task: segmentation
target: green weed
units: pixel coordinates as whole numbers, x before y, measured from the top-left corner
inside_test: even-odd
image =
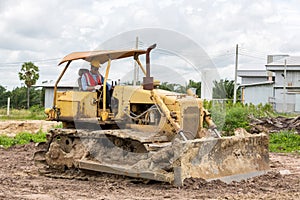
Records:
[[[26,132],[22,132],[18,134],[14,137],[9,137],[5,135],[0,135],[0,146],[2,146],[6,148],[10,147],[14,145],[22,145],[27,144],[31,142],[37,143],[40,142],[45,142],[46,140],[46,133],[39,131],[39,132],[34,134]]]
[[[270,134],[270,144],[269,148],[271,152],[295,152],[300,153],[300,135],[295,133],[291,131],[282,131],[282,132]]]
[[[248,119],[248,114],[247,109],[246,109],[242,106],[235,106],[237,107],[233,107],[226,112],[225,123],[223,127],[223,132],[224,130],[227,134],[228,135],[233,135],[233,131],[237,128],[243,128],[247,130],[249,130],[250,129]]]
[[[15,140],[14,142],[13,138],[3,135],[1,135],[0,138],[0,146],[2,146],[6,148],[11,147],[9,146],[15,145]]]

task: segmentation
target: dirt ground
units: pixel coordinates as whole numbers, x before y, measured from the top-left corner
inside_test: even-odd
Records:
[[[61,123],[59,122],[54,121],[36,120],[27,120],[23,121],[17,120],[7,120],[5,121],[0,121],[0,135],[3,134],[8,135],[6,136],[14,137],[17,133],[24,132],[36,133],[40,130],[44,131],[42,132],[46,132],[51,128],[57,126]]]
[[[271,169],[267,174],[240,182],[234,182],[230,184],[226,184],[219,181],[206,182],[198,179],[192,179],[186,180],[184,186],[180,188],[175,187],[166,183],[154,182],[145,183],[126,177],[103,174],[99,174],[93,179],[87,180],[50,178],[40,174],[32,159],[36,146],[32,143],[27,145],[12,147],[8,149],[0,148],[0,199],[300,199],[300,156],[295,154],[280,154],[270,153]]]

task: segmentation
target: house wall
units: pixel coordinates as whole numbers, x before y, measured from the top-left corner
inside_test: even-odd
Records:
[[[54,88],[52,87],[49,87],[45,88],[45,100],[44,107],[47,108],[52,108],[53,106],[54,90]],[[58,88],[57,91],[62,92],[62,91],[73,90],[78,90],[78,88],[74,88],[70,87],[71,88],[65,87],[61,88]]]
[[[284,98],[284,92],[283,88],[284,84],[284,77],[281,75],[284,74],[284,71],[278,71],[275,71],[275,89],[274,93],[275,101],[275,110],[278,112],[300,112],[300,98],[299,96],[300,94],[296,94],[295,91],[300,91],[299,86],[300,88],[300,71],[288,70],[286,72],[286,92],[285,101]]]
[[[295,106],[295,112],[299,112],[300,114],[300,94],[296,94],[295,97],[295,103],[296,101]]]
[[[284,92],[283,88],[275,88],[275,106],[275,110],[278,112],[295,112],[296,96],[296,94],[292,93],[288,93],[288,89],[285,97],[285,101],[284,98]],[[297,103],[299,104],[298,101]]]
[[[299,87],[300,87],[300,71],[287,71],[286,74],[287,78],[286,79],[286,86]],[[284,77],[281,75],[284,74],[284,71],[276,71],[275,74],[275,86],[281,86],[281,88],[284,84]]]
[[[245,96],[244,94],[245,103],[251,103],[255,105],[257,105],[261,103],[264,104],[269,103],[269,99],[273,97],[273,86],[272,84],[269,84],[265,85],[247,86],[245,88]]]
[[[269,80],[265,77],[242,77],[242,84],[249,84],[263,82]]]
[[[300,71],[288,71],[287,74],[287,85],[290,86],[296,87],[300,87]]]
[[[45,98],[44,107],[47,108],[51,108],[53,107],[54,89],[52,88],[45,88]]]

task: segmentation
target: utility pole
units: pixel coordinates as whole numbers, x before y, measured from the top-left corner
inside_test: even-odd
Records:
[[[237,76],[238,62],[238,43],[236,46],[236,52],[235,67],[235,75],[234,79],[235,77],[234,84],[234,98],[233,103],[236,103],[236,100],[237,96],[236,98],[237,90]]]
[[[7,102],[7,116],[11,115],[10,114],[10,97],[8,97]]]
[[[138,80],[138,75],[139,77],[138,72],[138,67],[136,61],[134,61],[134,77],[133,84],[135,87]],[[135,48],[138,49],[138,35],[136,38],[136,44]]]
[[[284,76],[283,91],[283,111],[284,113],[287,112],[286,96],[286,65],[287,63],[285,58],[284,63]]]

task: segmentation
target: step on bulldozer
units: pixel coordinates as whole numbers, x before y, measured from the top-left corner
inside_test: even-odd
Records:
[[[76,169],[122,175],[137,178],[167,182],[180,187],[186,178],[200,178],[208,181],[218,179],[229,182],[263,174],[269,169],[268,136],[263,133],[253,135],[241,130],[235,136],[221,136],[209,113],[203,106],[203,100],[190,91],[185,94],[159,89],[159,83],[150,74],[150,52],[157,46],[155,44],[144,50],[140,49],[118,50],[106,50],[79,52],[74,52],[64,57],[59,65],[66,64],[55,84],[54,89],[53,107],[45,109],[47,120],[62,122],[63,127],[51,129],[47,135],[47,141],[38,145],[39,149],[34,156],[35,162],[56,170]],[[71,63],[77,60],[84,60],[90,63],[97,61],[102,65],[106,64],[105,74],[102,86],[99,90],[91,91],[84,91],[80,88],[66,91],[58,91],[58,85]],[[137,86],[127,85],[108,81],[112,61],[126,58],[133,58],[144,75],[142,84]],[[146,69],[142,64],[139,57],[146,56]],[[78,74],[80,75],[89,69],[80,69]]]

